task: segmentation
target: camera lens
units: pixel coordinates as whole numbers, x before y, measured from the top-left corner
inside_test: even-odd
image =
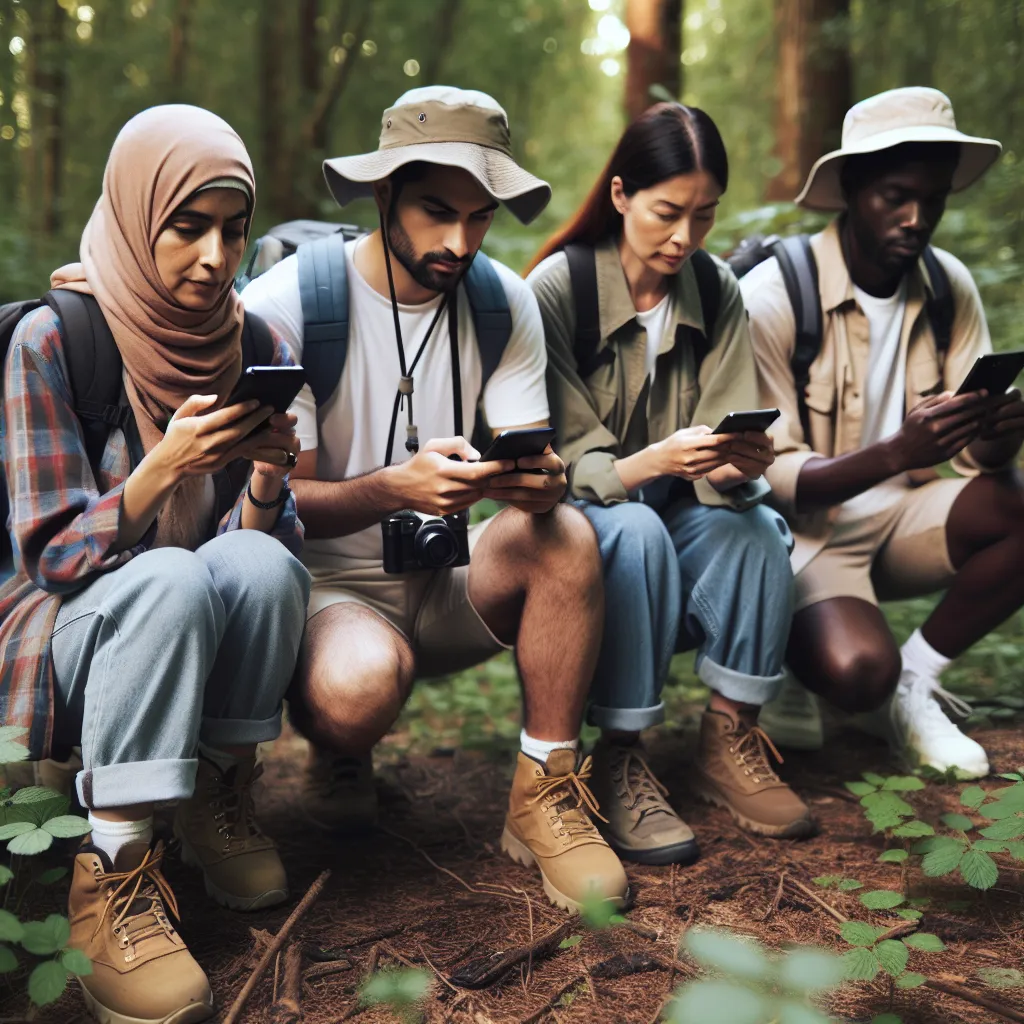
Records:
[[[430,568],[440,568],[451,564],[458,557],[458,546],[450,528],[443,520],[437,519],[423,523],[416,536],[415,547],[417,558],[422,566]]]

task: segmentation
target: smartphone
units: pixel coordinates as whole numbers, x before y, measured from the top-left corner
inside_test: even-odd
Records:
[[[979,357],[958,390],[958,395],[984,390],[991,396],[997,396],[1006,392],[1024,367],[1024,350],[1004,353],[991,353]]]
[[[229,406],[256,399],[260,401],[261,405],[271,406],[276,413],[283,413],[287,411],[306,381],[306,375],[302,366],[249,366],[241,375],[225,405]]]
[[[501,431],[482,455],[480,461],[505,460],[514,460],[523,457],[541,455],[554,438],[556,433],[555,429],[550,427],[537,427],[535,428],[513,429]]]
[[[755,431],[764,432],[780,415],[780,410],[776,408],[740,411],[729,413],[714,430],[714,434],[722,434],[741,433],[745,431]]]

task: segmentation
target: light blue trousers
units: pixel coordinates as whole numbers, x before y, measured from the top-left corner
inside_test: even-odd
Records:
[[[635,500],[606,507],[584,502],[577,503],[596,531],[604,568],[606,618],[601,652],[590,695],[588,721],[605,729],[636,731],[656,725],[665,719],[661,694],[673,653],[695,649],[697,674],[706,685],[733,700],[759,705],[775,698],[781,686],[783,662],[792,614],[792,574],[788,557],[793,540],[783,517],[763,504],[741,512],[684,499],[659,512]]]
[[[57,693],[56,740],[82,746],[83,770],[77,778],[79,798],[85,807],[105,808],[190,797],[194,786],[199,740],[216,747],[251,744],[276,738],[281,728],[281,700],[293,674],[304,627],[310,580],[305,568],[279,541],[256,530],[237,530],[215,538],[193,552],[178,547],[149,550],[62,602],[51,641]]]

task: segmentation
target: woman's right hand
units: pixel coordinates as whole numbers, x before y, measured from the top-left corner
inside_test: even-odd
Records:
[[[739,435],[731,434],[715,434],[705,424],[680,429],[662,441],[653,443],[650,447],[659,462],[662,475],[671,475],[690,481],[698,481],[717,468],[729,462],[732,443]]]
[[[261,407],[257,399],[206,413],[218,400],[216,395],[192,395],[182,404],[168,423],[164,436],[153,451],[176,480],[189,476],[202,476],[217,472],[235,457],[235,450],[250,433],[266,421],[270,407]]]

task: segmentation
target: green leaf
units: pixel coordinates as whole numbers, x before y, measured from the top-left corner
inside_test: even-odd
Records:
[[[914,972],[907,972],[896,980],[896,987],[900,989],[910,989],[919,987],[924,984],[927,979],[925,975]]]
[[[0,909],[0,941],[9,942],[20,942],[25,928],[14,914],[6,910]]]
[[[1016,782],[1024,782],[1024,776],[1017,773],[1001,773],[996,777]]]
[[[670,1020],[671,1024],[693,1024],[697,1022],[715,1021],[715,1024],[761,1024],[769,1018],[770,1007],[760,995],[747,987],[722,980],[710,980],[688,985],[673,1003]]]
[[[926,854],[923,859],[921,867],[924,874],[929,877],[938,877],[948,875],[956,869],[965,851],[965,845],[961,842],[939,846]]]
[[[964,853],[959,865],[960,874],[966,883],[974,888],[983,890],[988,889],[995,885],[998,879],[998,868],[991,856],[985,852],[971,849]]]
[[[838,883],[837,887],[839,891],[850,892],[863,888],[863,884],[856,880],[852,879],[844,879]]]
[[[862,797],[876,792],[876,787],[866,782],[853,781],[845,783],[846,789],[858,797]]]
[[[65,814],[50,818],[44,822],[42,827],[55,838],[71,838],[87,834],[92,829],[87,819],[77,815]]]
[[[35,824],[29,821],[13,821],[0,826],[0,841],[10,840],[24,833],[31,831],[37,827]]]
[[[430,983],[430,977],[426,971],[415,969],[392,969],[378,972],[363,986],[359,993],[360,1001],[369,1004],[388,1004],[399,1007],[413,1005],[421,1000],[427,993]]]
[[[887,781],[888,780],[876,773],[870,772],[863,772],[862,777],[875,788],[880,788],[884,786]]]
[[[902,893],[886,890],[875,890],[864,894],[859,897],[861,903],[869,909],[876,910],[894,909],[904,903],[905,898]]]
[[[830,1024],[830,1018],[808,1004],[791,1001],[782,1001],[775,1009],[777,1024]]]
[[[1024,987],[1024,973],[1017,969],[1011,968],[981,968],[976,972],[978,977],[993,987],[1002,989]]]
[[[29,922],[25,923],[21,944],[28,952],[41,956],[53,954],[65,946],[70,936],[70,927],[67,919],[60,915],[49,915],[44,921]]]
[[[9,973],[18,969],[19,963],[17,958],[12,950],[4,946],[0,946],[0,974]]]
[[[747,980],[758,980],[767,976],[771,966],[757,944],[722,931],[712,930],[688,931],[684,941],[689,953],[705,966],[714,968],[735,977]]]
[[[964,815],[956,813],[948,813],[942,815],[940,820],[950,828],[965,832],[971,830],[974,826],[973,821],[968,817]]]
[[[61,794],[54,790],[40,786],[30,786],[18,790],[12,797],[12,802],[16,805],[39,803],[56,798],[60,798]]]
[[[883,969],[894,978],[899,977],[906,968],[909,957],[909,950],[903,943],[897,940],[890,939],[879,942],[874,948],[874,952]]]
[[[924,952],[942,952],[947,948],[939,937],[931,933],[918,932],[902,940],[906,945]]]
[[[868,795],[862,798],[861,803],[869,813],[893,813],[903,817],[912,817],[915,812],[909,804],[893,792],[884,791]]]
[[[0,865],[0,887],[8,883],[14,876],[10,868],[5,865]]]
[[[841,876],[837,875],[824,875],[813,878],[813,882],[820,887],[827,888],[837,884],[841,880]]]
[[[61,866],[45,870],[38,875],[34,880],[39,884],[47,886],[57,883],[65,877],[68,873],[68,868]]]
[[[1024,842],[1016,841],[1018,842],[1007,842],[1006,847],[1007,851],[1014,860],[1019,861],[1024,861]]]
[[[575,934],[577,935],[572,935],[563,940],[559,944],[559,949],[565,949],[572,948],[580,944],[582,940],[582,935]]]
[[[595,930],[602,930],[612,926],[612,918],[616,916],[617,909],[613,903],[593,891],[584,897],[581,913],[584,922],[591,928]]]
[[[925,789],[925,784],[921,779],[914,776],[894,776],[885,780],[883,788],[886,791],[896,791],[903,792],[920,791]]]
[[[73,948],[65,948],[61,954],[61,962],[70,973],[79,976],[86,976],[92,973],[92,963],[86,954],[80,950]]]
[[[848,921],[841,924],[840,931],[842,938],[850,945],[856,947],[870,947],[874,945],[879,933],[875,927],[867,923],[856,921]]]
[[[904,849],[893,848],[885,851],[879,856],[878,861],[882,863],[902,863],[908,859],[909,853]]]
[[[1002,853],[1007,851],[1007,843],[1002,841],[987,839],[973,841],[972,848],[989,853]]]
[[[10,726],[2,726],[0,730],[0,764],[9,764],[27,760],[29,752],[26,744],[17,741],[28,733],[28,729],[24,727]]]
[[[998,821],[994,824],[980,830],[980,834],[986,838],[998,840],[1013,840],[1024,836],[1024,818],[1013,816]]]
[[[978,786],[969,786],[963,790],[960,796],[960,801],[963,806],[975,809],[979,807],[984,802],[988,795],[985,790]]]
[[[901,918],[910,921],[915,921],[920,920],[923,916],[922,911],[905,908],[901,909],[898,909],[894,912]]]
[[[872,981],[881,968],[871,949],[855,948],[846,952],[843,956],[846,978],[852,981]],[[709,1016],[708,1021],[715,1018]]]
[[[781,984],[787,989],[804,994],[823,991],[837,987],[842,984],[845,974],[842,960],[838,957],[819,949],[810,948],[792,950],[783,960],[779,967],[777,976]]]
[[[7,848],[9,853],[26,856],[38,854],[48,849],[52,845],[53,839],[52,835],[40,828],[34,828],[30,831],[25,832],[9,841]]]
[[[893,835],[904,838],[916,838],[934,835],[934,829],[927,823],[917,820],[913,820],[898,827],[893,830]]]
[[[52,960],[37,965],[30,976],[28,983],[28,993],[31,1000],[35,1005],[42,1006],[53,1002],[60,998],[65,989],[69,971],[60,963]]]
[[[895,1014],[890,1013],[886,1013],[873,1017],[871,1024],[903,1024],[902,1018]]]

